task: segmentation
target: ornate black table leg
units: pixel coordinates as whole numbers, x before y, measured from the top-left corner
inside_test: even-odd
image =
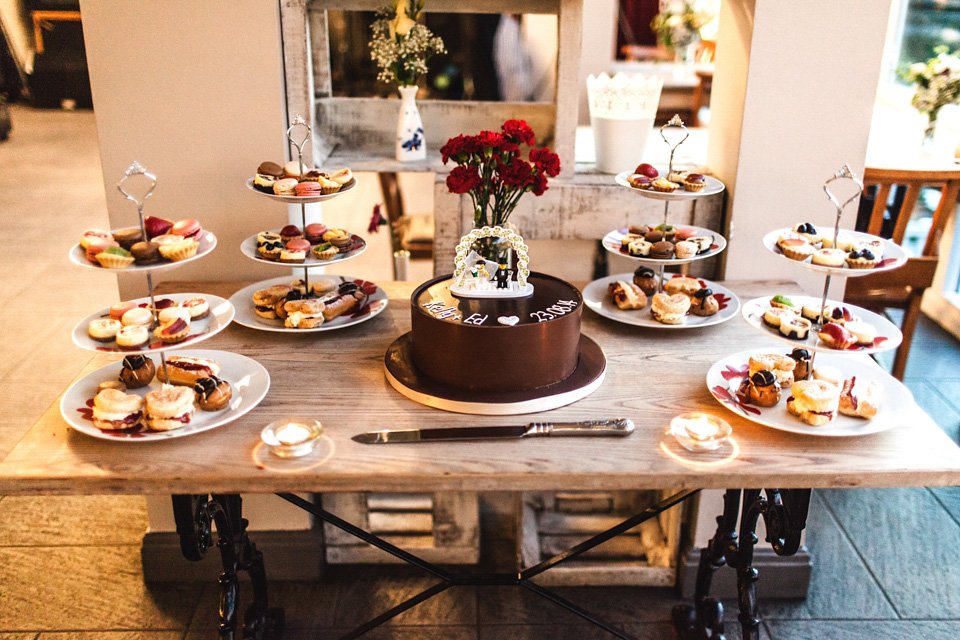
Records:
[[[237,625],[238,571],[246,571],[250,577],[255,598],[245,611],[243,637],[257,640],[279,636],[284,624],[284,617],[282,608],[268,608],[267,586],[262,554],[250,540],[247,531],[247,521],[242,516],[242,502],[239,495],[228,494],[211,495],[173,495],[174,514],[182,551],[187,560],[200,561],[213,543],[213,529],[215,524],[218,537],[217,546],[220,552],[223,569],[220,578],[219,635],[228,640],[233,640]]]
[[[766,499],[758,489],[743,490],[739,538],[736,532],[741,496],[740,490],[729,490],[725,493],[723,514],[717,518],[718,526],[715,536],[701,555],[697,574],[694,606],[682,605],[675,608],[673,614],[678,637],[682,640],[723,640],[723,607],[717,600],[709,596],[713,574],[726,563],[737,571],[738,598],[740,611],[738,616],[744,640],[757,640],[760,622],[756,597],[757,570],[753,566],[753,551],[757,543],[756,528],[759,518],[763,517],[767,532],[767,540],[779,556],[793,555],[798,550],[809,507],[810,489],[788,490],[766,489]]]
[[[698,566],[695,585],[694,606],[680,605],[674,608],[673,616],[679,637],[683,640],[723,640],[723,605],[710,595],[713,574],[726,564],[728,555],[737,553],[737,535],[736,530],[741,492],[737,490],[727,490],[724,495],[724,506],[723,513],[717,517],[717,531],[701,555]]]

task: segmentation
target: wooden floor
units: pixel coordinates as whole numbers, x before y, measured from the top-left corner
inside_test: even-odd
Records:
[[[0,144],[0,285],[6,303],[0,311],[0,457],[55,398],[47,389],[65,387],[89,355],[70,344],[69,331],[81,317],[116,300],[116,282],[94,271],[70,267],[65,256],[79,229],[107,226],[94,116],[88,112],[35,111],[14,107],[11,140]],[[144,585],[138,547],[147,522],[144,501],[139,497],[0,498],[0,640],[91,638],[118,640],[216,637],[216,587],[191,584]],[[932,640],[960,638],[960,489],[821,491],[813,497],[807,539],[816,566],[809,598],[801,602],[763,602],[764,636],[775,640],[917,638]],[[365,636],[378,639],[599,639],[611,637],[532,595],[513,588],[456,588],[405,613],[388,627]],[[432,580],[413,570],[340,567],[328,570],[322,583],[273,583],[273,600],[287,609],[288,638],[329,638],[429,586]],[[907,371],[907,383],[919,403],[956,440],[960,432],[960,344],[926,319],[919,328]],[[641,638],[670,638],[669,611],[678,601],[670,589],[591,588],[561,590],[566,597],[613,620]],[[484,556],[497,562],[509,554],[512,532],[502,506],[504,496],[489,496],[484,508]],[[729,624],[729,638],[739,638],[735,624]]]

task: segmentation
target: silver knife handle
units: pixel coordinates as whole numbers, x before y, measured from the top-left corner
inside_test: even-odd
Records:
[[[573,422],[536,422],[530,424],[526,436],[625,436],[631,434],[635,427],[633,422],[628,419],[618,418],[620,419],[596,420]]]

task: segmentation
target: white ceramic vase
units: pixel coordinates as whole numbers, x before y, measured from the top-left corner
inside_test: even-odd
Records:
[[[426,147],[424,138],[422,121],[416,103],[417,86],[402,86],[398,88],[401,99],[401,106],[397,128],[396,143],[396,159],[401,162],[422,160],[426,158]]]

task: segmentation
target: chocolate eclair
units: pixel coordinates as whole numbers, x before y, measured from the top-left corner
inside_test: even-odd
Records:
[[[193,389],[196,394],[197,403],[200,409],[207,411],[217,411],[226,408],[232,397],[232,389],[230,383],[215,376],[208,376],[197,379],[193,385]]]
[[[119,380],[125,384],[127,388],[139,388],[148,385],[155,375],[155,366],[153,360],[141,354],[127,355],[123,360],[121,370],[119,374]]]

